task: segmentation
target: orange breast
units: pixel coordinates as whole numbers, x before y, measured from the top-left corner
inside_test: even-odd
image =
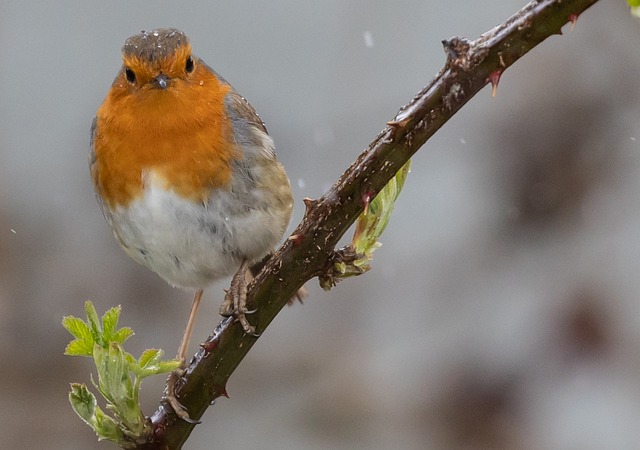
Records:
[[[143,194],[145,172],[151,170],[165,182],[167,188],[194,202],[204,201],[210,194],[212,189],[227,185],[231,178],[231,163],[234,158],[239,158],[233,143],[231,125],[225,113],[224,98],[231,88],[200,65],[201,72],[195,82],[178,79],[167,90],[151,89],[134,90],[125,83],[116,81],[98,111],[94,141],[95,164],[93,170],[94,181],[98,193],[111,209],[120,206],[124,207]]]

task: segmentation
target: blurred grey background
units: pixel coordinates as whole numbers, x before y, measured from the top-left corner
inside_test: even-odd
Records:
[[[207,412],[185,449],[252,449],[635,449],[640,447],[640,221],[639,27],[622,0],[602,0],[580,17],[574,30],[546,41],[504,74],[495,99],[486,87],[416,155],[410,175],[369,274],[347,281],[325,294],[313,280],[306,304],[284,309],[229,382],[230,399],[221,399]],[[295,191],[296,211],[291,230],[303,214],[302,198],[320,196],[399,109],[444,65],[441,40],[458,34],[472,38],[496,25],[525,4],[524,0],[446,1],[385,1],[157,2],[93,1],[25,2],[5,0],[0,3],[0,356],[4,366],[0,394],[0,433],[3,449],[107,449],[74,414],[66,401],[69,381],[89,382],[92,361],[61,355],[69,337],[60,324],[63,314],[83,315],[83,301],[92,299],[100,311],[122,303],[122,323],[137,331],[128,348],[135,354],[148,347],[161,347],[171,356],[177,348],[191,298],[131,261],[116,245],[95,202],[87,168],[90,123],[120,65],[120,48],[125,38],[143,29],[171,25],[189,34],[195,52],[229,80],[259,111],[275,140]],[[216,323],[225,281],[208,289],[192,348]],[[148,414],[156,410],[164,379],[143,383],[143,407]]]

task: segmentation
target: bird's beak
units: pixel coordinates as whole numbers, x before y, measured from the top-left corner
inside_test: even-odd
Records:
[[[166,75],[161,73],[152,80],[152,82],[153,86],[162,90],[165,90],[170,84],[170,78]]]

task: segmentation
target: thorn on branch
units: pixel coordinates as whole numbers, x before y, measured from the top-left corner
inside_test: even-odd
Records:
[[[388,121],[386,124],[395,130],[400,130],[400,131],[405,129],[410,119],[406,118],[402,120],[396,120]]]
[[[486,82],[490,82],[492,86],[492,97],[495,97],[497,92],[498,85],[502,74],[504,70],[502,69],[497,69],[489,74],[488,78],[487,78]]]
[[[219,387],[219,392],[220,396],[227,397],[225,398],[230,398],[229,394],[228,393],[226,387],[226,385]]]
[[[311,208],[313,208],[318,202],[318,200],[317,199],[313,199],[306,197],[303,200],[303,201],[305,205],[307,213]]]
[[[405,131],[410,120],[407,118],[399,120],[397,118],[393,120],[386,123],[391,129],[392,138],[385,141],[388,142],[394,142],[398,140],[399,134]]]
[[[206,341],[200,344],[200,347],[204,350],[206,354],[210,353],[218,347],[219,341],[217,338],[215,339]]]
[[[292,234],[287,240],[292,242],[294,246],[297,245],[301,244],[303,240],[303,235],[301,234]]]
[[[579,17],[578,14],[573,13],[569,15],[569,20],[572,24],[571,27],[571,31],[573,31],[575,27],[578,17]]]

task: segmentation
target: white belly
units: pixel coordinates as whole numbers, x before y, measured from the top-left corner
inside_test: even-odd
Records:
[[[289,214],[273,214],[267,198],[261,200],[262,195],[257,191],[252,193],[256,199],[251,206],[246,204],[242,205],[226,190],[215,191],[210,200],[205,204],[187,201],[177,196],[174,192],[165,190],[152,182],[146,186],[144,196],[134,201],[126,208],[118,208],[114,211],[105,211],[105,215],[121,245],[132,258],[155,272],[173,286],[190,289],[203,289],[214,280],[234,273],[243,259],[256,260],[261,258],[274,248],[280,239],[289,221]]]

